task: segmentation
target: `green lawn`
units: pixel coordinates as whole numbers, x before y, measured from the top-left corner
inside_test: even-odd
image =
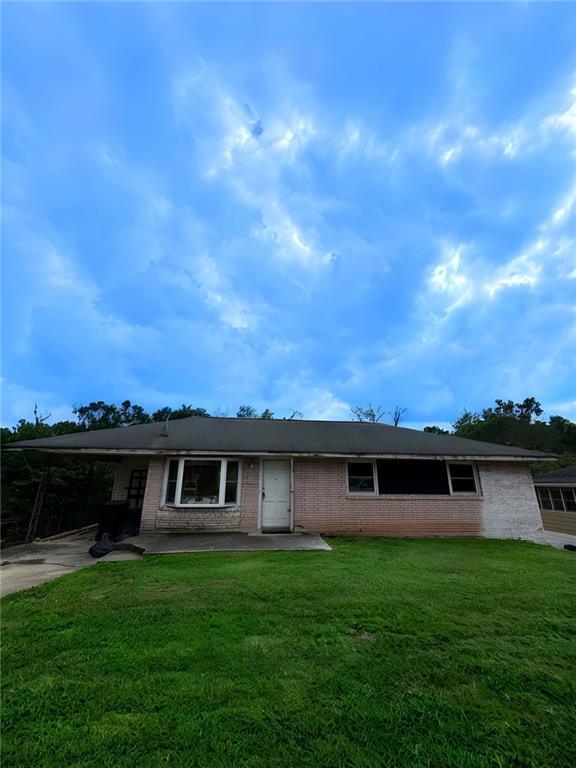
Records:
[[[78,766],[142,768],[150,766],[310,767],[513,766],[576,766],[576,554],[545,547],[513,542],[426,540],[337,540],[333,552],[225,553],[147,557],[140,561],[99,565],[2,600],[4,766]]]

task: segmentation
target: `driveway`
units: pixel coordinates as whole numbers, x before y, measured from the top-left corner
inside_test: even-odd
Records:
[[[44,583],[82,568],[105,562],[139,559],[142,555],[228,551],[270,551],[327,550],[332,549],[321,537],[311,534],[250,534],[239,532],[220,533],[146,534],[126,539],[116,545],[117,549],[99,560],[92,558],[87,551],[94,542],[94,533],[75,534],[55,540],[40,540],[29,544],[4,549],[0,556],[0,597],[5,595]]]
[[[89,534],[73,535],[55,540],[39,540],[27,545],[22,545],[4,549],[0,556],[0,596],[32,587],[54,579],[82,568],[94,565],[100,562],[88,555],[88,550],[94,542],[94,533]],[[104,559],[108,561],[136,559],[140,557],[139,553],[120,550],[111,553]]]

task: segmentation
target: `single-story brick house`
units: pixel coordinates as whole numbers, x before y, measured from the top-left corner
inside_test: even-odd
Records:
[[[473,536],[542,540],[542,521],[528,464],[554,457],[534,451],[373,423],[192,417],[166,422],[78,433],[10,444],[11,449],[48,451],[118,462],[112,498],[141,509],[142,532],[219,530],[276,531],[305,530],[325,534],[413,537],[432,536]]]
[[[571,543],[576,543],[576,464],[538,475],[533,479],[539,502],[544,529],[557,535],[556,540],[560,542]]]

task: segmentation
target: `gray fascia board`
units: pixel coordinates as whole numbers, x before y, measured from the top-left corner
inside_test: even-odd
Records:
[[[434,460],[505,462],[509,461],[534,463],[544,461],[554,461],[557,457],[552,454],[542,454],[533,456],[519,455],[489,455],[459,454],[377,453],[332,453],[271,451],[267,452],[257,451],[202,450],[186,449],[123,449],[61,448],[35,447],[29,446],[8,448],[8,444],[5,448],[14,451],[31,451],[69,455],[81,454],[121,456],[139,455],[156,456],[246,456],[262,457],[275,456],[321,458],[338,458],[403,459]]]

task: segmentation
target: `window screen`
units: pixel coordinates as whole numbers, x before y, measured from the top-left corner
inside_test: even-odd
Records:
[[[405,460],[387,459],[377,461],[379,493],[384,494],[450,494],[445,462],[438,460]]]
[[[348,462],[348,488],[351,493],[372,493],[375,491],[374,478],[374,467],[372,462]]]

